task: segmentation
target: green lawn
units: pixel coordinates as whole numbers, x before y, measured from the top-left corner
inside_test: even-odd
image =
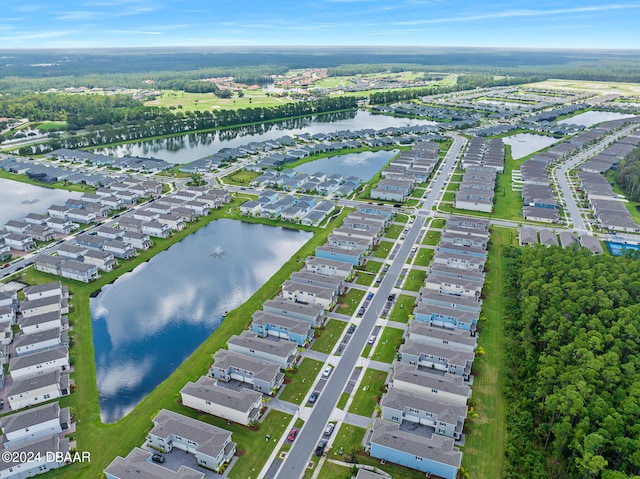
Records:
[[[418,188],[416,189],[409,195],[413,198],[422,198],[426,190]]]
[[[367,261],[364,266],[364,270],[365,270],[372,273],[378,273],[382,267],[383,263],[379,261],[373,260],[367,260]]]
[[[351,479],[352,475],[351,468],[332,463],[325,461],[323,464],[318,476],[316,476],[320,479]]]
[[[317,351],[328,354],[330,354],[345,328],[347,324],[346,322],[334,319],[330,319],[327,323],[324,329],[316,328],[316,334],[317,336],[311,349]]]
[[[243,108],[261,107],[265,108],[291,102],[291,99],[268,96],[268,92],[261,90],[244,90],[244,97],[239,98],[235,93],[232,98],[227,99],[219,98],[211,93],[190,93],[178,90],[163,90],[159,98],[145,102],[145,106],[161,106],[169,108],[173,107],[183,111],[214,111],[211,109],[222,109],[233,110]]]
[[[464,449],[463,464],[472,478],[489,479],[502,477],[505,451],[505,419],[506,411],[503,394],[505,383],[504,358],[503,352],[505,344],[504,329],[504,267],[503,249],[513,241],[514,235],[513,231],[508,229],[492,227],[484,291],[486,296],[484,300],[482,310],[487,319],[483,324],[478,343],[487,353],[483,356],[476,356],[474,363],[475,377],[472,402],[479,417],[466,420],[470,431],[466,438],[466,443]]]
[[[223,181],[229,184],[234,185],[242,186],[247,185],[256,178],[262,174],[259,172],[246,170],[242,169],[224,177]]]
[[[375,279],[375,274],[364,271],[360,271],[356,273],[356,278],[354,282],[357,284],[365,286],[370,286],[373,282]]]
[[[458,182],[451,181],[448,185],[446,189],[447,192],[453,192],[458,191],[460,187],[460,183]]]
[[[437,246],[440,240],[441,236],[441,232],[439,231],[434,231],[430,229],[425,233],[425,235],[422,244],[426,245]]]
[[[397,349],[401,344],[404,331],[401,329],[389,327],[385,327],[381,335],[377,341],[377,345],[374,353],[372,357],[373,360],[379,361],[391,364],[395,358]]]
[[[426,277],[426,272],[421,270],[410,270],[407,275],[407,276],[403,289],[410,291],[418,292],[423,285]]]
[[[409,317],[412,313],[415,303],[417,299],[414,297],[402,294],[397,296],[395,305],[390,314],[389,320],[404,323],[408,323]]]
[[[343,423],[336,433],[328,457],[333,459],[342,460],[349,456],[354,448],[360,449],[366,430],[362,428],[345,423]],[[343,449],[343,455],[339,454],[340,449]]]
[[[446,221],[444,218],[437,218],[430,222],[431,223],[429,227],[431,230],[431,228],[440,229],[444,228]]]
[[[358,306],[365,294],[365,291],[359,290],[352,287],[346,294],[339,297],[338,302],[338,306],[336,310],[337,313],[344,314],[350,316],[354,314]]]
[[[411,207],[413,206],[414,207],[418,205],[420,201],[417,199],[407,199],[404,203],[404,205]]]
[[[393,243],[386,241],[381,241],[374,249],[372,256],[383,259],[386,259],[393,247]]]
[[[370,353],[371,353],[372,347],[371,345],[367,344],[363,349],[363,350],[361,353],[361,357],[366,358],[368,358]]]
[[[358,389],[355,394],[349,408],[349,412],[366,417],[371,417],[377,404],[383,393],[382,389],[385,384],[387,373],[385,372],[369,368],[364,371],[364,375]]]
[[[395,224],[391,224],[386,231],[384,237],[392,239],[398,239],[403,230],[403,226]]]
[[[413,264],[420,266],[428,266],[430,263],[434,255],[434,250],[427,248],[420,248],[417,253]]]
[[[345,392],[346,393],[342,393],[339,399],[336,407],[339,409],[344,409],[345,406],[350,396],[350,394]]]
[[[394,217],[393,221],[399,223],[407,223],[409,216],[405,214],[401,213],[399,213]]]
[[[498,174],[497,181],[497,186],[495,191],[494,202],[493,217],[514,220],[522,220],[522,209],[523,203],[520,192],[512,190],[512,171],[519,169],[522,163],[532,155],[528,156],[516,161],[512,159],[510,145],[505,145],[505,167],[503,173]]]
[[[298,367],[297,371],[288,371],[285,376],[291,379],[291,383],[287,384],[278,398],[296,404],[300,404],[310,389],[316,377],[319,373],[323,366],[322,362],[309,358],[304,358]]]
[[[453,202],[455,199],[455,194],[456,193],[448,191],[450,192],[445,192],[442,198],[442,201],[446,201]]]
[[[67,125],[67,121],[44,121],[46,122],[39,123],[36,127],[37,129],[46,131],[51,130],[56,130],[65,129]]]

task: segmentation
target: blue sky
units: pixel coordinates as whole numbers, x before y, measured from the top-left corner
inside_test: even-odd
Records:
[[[589,1],[518,1],[486,2],[474,0],[253,0],[231,1],[208,0],[23,0],[4,3],[0,20],[0,48],[24,48],[162,46],[301,45],[385,45],[574,48],[640,48],[640,3]]]

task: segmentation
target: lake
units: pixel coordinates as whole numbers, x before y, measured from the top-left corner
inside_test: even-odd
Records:
[[[64,190],[47,188],[19,182],[7,179],[0,178],[0,225],[4,225],[8,220],[22,220],[29,213],[46,214],[49,207],[53,204],[62,204],[67,200],[71,198],[78,199],[83,194],[78,192],[71,192]]]
[[[614,112],[590,111],[556,122],[559,124],[566,124],[581,125],[587,127],[587,128],[602,122],[633,117],[636,115]]]
[[[366,152],[348,154],[324,158],[303,164],[294,168],[297,172],[311,174],[317,172],[321,172],[327,175],[331,175],[337,173],[345,177],[352,176],[358,177],[364,182],[368,181],[388,162],[398,153],[398,150],[390,150],[388,151]]]
[[[511,146],[512,159],[517,160],[558,142],[560,139],[548,136],[531,134],[532,133],[520,133],[515,135],[502,138],[504,143]]]
[[[279,269],[313,235],[307,232],[223,219],[213,222],[103,288],[99,295],[91,300],[91,315],[93,322],[93,336],[102,422],[114,423],[129,412],[150,392],[171,374],[222,322],[224,313],[241,305]]]
[[[203,133],[196,133],[169,138],[153,140],[94,150],[98,153],[121,157],[126,155],[159,158],[171,163],[187,163],[213,154],[225,147],[234,148],[253,142],[259,142],[279,138],[286,135],[326,133],[342,130],[380,129],[394,127],[437,124],[432,121],[404,118],[398,118],[385,115],[374,115],[368,112],[358,110],[306,117]]]

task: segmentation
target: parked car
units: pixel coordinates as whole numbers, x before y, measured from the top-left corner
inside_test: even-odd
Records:
[[[314,391],[310,396],[308,402],[311,404],[315,403],[318,397],[318,393]]]
[[[328,366],[324,369],[323,373],[323,377],[328,377],[331,373],[333,368],[331,367],[333,366]]]
[[[327,444],[327,441],[323,439],[322,441],[321,439],[317,446],[315,451],[315,455],[319,457],[320,455],[321,457]]]
[[[418,247],[414,246],[411,248],[411,252],[413,253],[417,252],[417,248]]]
[[[348,327],[348,332],[351,333],[355,332],[356,326],[355,324],[350,324],[349,329]]]
[[[364,307],[360,307],[358,312],[358,316],[363,316],[365,312],[365,308]]]
[[[369,300],[373,299],[374,295],[374,293],[370,292],[369,294],[368,292],[367,299],[368,300]]]
[[[382,281],[382,276],[378,276],[375,281],[376,284],[380,284]]]
[[[330,436],[335,426],[335,424],[333,423],[329,423],[325,429],[324,434],[324,436]]]
[[[400,239],[403,240],[406,238],[406,235],[407,234],[403,233],[400,235]]]
[[[152,461],[156,462],[157,463],[164,463],[166,459],[163,455],[159,454],[153,454],[151,457]]]
[[[2,265],[2,269],[9,267],[10,265],[9,263],[5,263]]]
[[[297,435],[298,431],[298,430],[294,428],[294,429],[291,430],[287,437],[287,440],[290,441],[294,441]]]
[[[375,336],[371,335],[368,341],[369,346],[370,345],[373,345],[375,341]]]
[[[395,294],[393,293],[388,296],[388,301],[393,302],[395,298]]]
[[[386,264],[383,267],[383,272],[386,272],[384,273],[388,272],[389,266],[390,265]]]

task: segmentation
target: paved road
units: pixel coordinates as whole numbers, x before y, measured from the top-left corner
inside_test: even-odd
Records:
[[[431,189],[420,211],[402,243],[394,261],[379,286],[351,340],[347,346],[315,405],[312,414],[305,424],[277,476],[278,479],[294,479],[302,476],[308,460],[323,432],[326,424],[357,362],[393,287],[427,218],[432,213],[432,208],[439,200],[444,192],[444,185],[448,180],[461,150],[466,141],[463,137],[454,136],[454,142],[433,181]]]

